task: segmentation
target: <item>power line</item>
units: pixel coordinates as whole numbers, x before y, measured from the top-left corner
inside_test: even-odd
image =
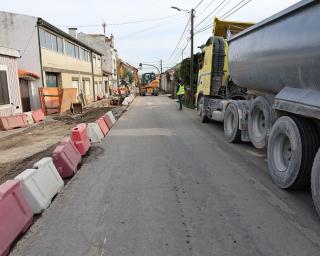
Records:
[[[233,14],[241,9],[253,0],[249,0],[249,1],[245,3],[231,13],[224,17],[223,18],[225,19],[232,15]]]
[[[140,30],[133,33],[117,37],[117,40],[120,39],[129,37],[137,35],[143,33],[147,31],[152,30],[159,27],[160,25],[161,27],[161,25],[158,24],[158,25],[146,28],[147,29]],[[163,25],[167,25],[168,24],[163,24],[162,23],[162,27]]]
[[[117,37],[117,39],[120,39],[129,37],[137,35],[145,32],[151,30],[155,29],[161,26],[168,25],[167,21],[166,23],[161,24],[157,24],[157,25],[146,28],[142,30],[136,31],[136,32],[121,36]]]
[[[198,29],[199,30],[195,32],[198,33],[196,32],[201,32],[201,30],[205,28],[212,27],[213,25],[213,23],[210,19],[209,23],[207,23],[202,27]],[[214,16],[217,16],[223,9],[229,5],[232,0],[230,0],[225,4],[216,12]]]
[[[238,4],[233,7],[219,18],[221,19],[225,19],[227,18],[239,10],[252,1],[253,0],[250,0],[245,3],[235,10],[233,9],[235,9],[237,7],[246,0],[243,0],[238,3]],[[212,23],[211,25],[205,26],[201,28],[197,31],[194,33],[196,34],[204,32],[213,27]],[[231,12],[231,13],[229,12],[233,10],[235,11]]]
[[[170,60],[172,56],[173,56],[175,52],[178,48],[182,40],[185,35],[186,32],[191,19],[191,16],[188,20],[188,21],[184,29],[182,34],[181,35],[177,44],[171,54],[169,58],[167,59]]]
[[[169,19],[175,17],[185,15],[180,13],[181,14],[178,14],[167,16],[155,18],[149,19],[140,20],[124,22],[120,23],[112,23],[108,24],[107,22],[107,26],[115,26],[126,25],[140,23],[151,22],[161,20]],[[90,25],[58,25],[57,27],[93,27],[100,27],[103,25],[99,24],[92,24]]]
[[[226,3],[226,0],[224,0],[211,12],[201,21],[196,25],[196,28],[211,16],[225,1]]]
[[[196,9],[201,5],[201,3],[205,0],[202,0],[193,8]]]
[[[227,15],[227,14],[231,12],[236,8],[242,3],[246,1],[247,0],[242,0],[234,6],[222,15],[221,18],[222,18]]]
[[[208,8],[217,0],[213,0],[209,2],[202,11],[203,12],[201,12],[197,15],[200,16],[208,10]]]
[[[189,43],[191,40],[189,39],[187,39],[186,44],[182,49],[181,54],[179,51],[178,53],[170,63],[171,64],[174,66],[178,63],[179,63],[178,61],[182,53],[182,51],[183,51],[188,47]]]
[[[215,14],[216,17],[225,7],[229,5],[232,0],[230,0],[223,6],[221,6],[223,7],[219,9]]]

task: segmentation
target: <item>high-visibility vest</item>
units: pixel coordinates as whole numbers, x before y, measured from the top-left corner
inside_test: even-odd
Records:
[[[179,84],[179,88],[177,94],[178,95],[184,95],[185,93],[185,89],[184,85]]]

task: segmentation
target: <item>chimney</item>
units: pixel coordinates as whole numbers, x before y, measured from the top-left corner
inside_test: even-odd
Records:
[[[75,38],[77,38],[77,28],[68,28],[68,31],[69,35],[70,35]]]

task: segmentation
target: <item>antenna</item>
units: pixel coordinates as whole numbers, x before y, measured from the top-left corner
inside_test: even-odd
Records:
[[[102,25],[104,33],[105,36],[106,34],[106,23],[107,22],[103,21]]]

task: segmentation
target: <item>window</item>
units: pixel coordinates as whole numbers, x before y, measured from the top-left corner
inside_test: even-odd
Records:
[[[3,105],[10,104],[9,92],[8,87],[7,72],[4,70],[0,70],[0,105]]]
[[[39,31],[40,37],[40,41],[41,47],[45,48],[58,52],[63,53],[63,42],[62,38],[55,35],[43,29],[40,29]]]
[[[89,51],[85,51],[85,57],[86,55],[85,60],[89,62],[90,62],[90,55]]]
[[[57,42],[57,37],[56,36],[51,34],[51,49],[55,51],[58,51]]]
[[[74,47],[77,47],[73,44],[67,41],[66,40],[65,45],[66,49],[65,50],[67,55],[68,55],[75,58],[76,56],[76,48]]]
[[[83,89],[84,95],[88,95],[92,94],[90,92],[90,80],[84,79],[83,80]]]
[[[58,80],[57,73],[52,73],[46,72],[46,83],[47,87],[58,87]]]
[[[75,57],[78,58],[79,58],[79,46],[75,46]]]
[[[72,88],[78,89],[77,90],[78,93],[79,85],[79,79],[77,78],[72,78]]]
[[[57,45],[59,54],[60,53],[64,53],[63,44],[63,39],[59,37],[57,39]]]
[[[82,48],[80,48],[80,53],[79,51],[80,58],[81,60],[85,60],[85,50]]]
[[[96,56],[93,56],[93,66],[95,67],[97,65],[96,60]]]

